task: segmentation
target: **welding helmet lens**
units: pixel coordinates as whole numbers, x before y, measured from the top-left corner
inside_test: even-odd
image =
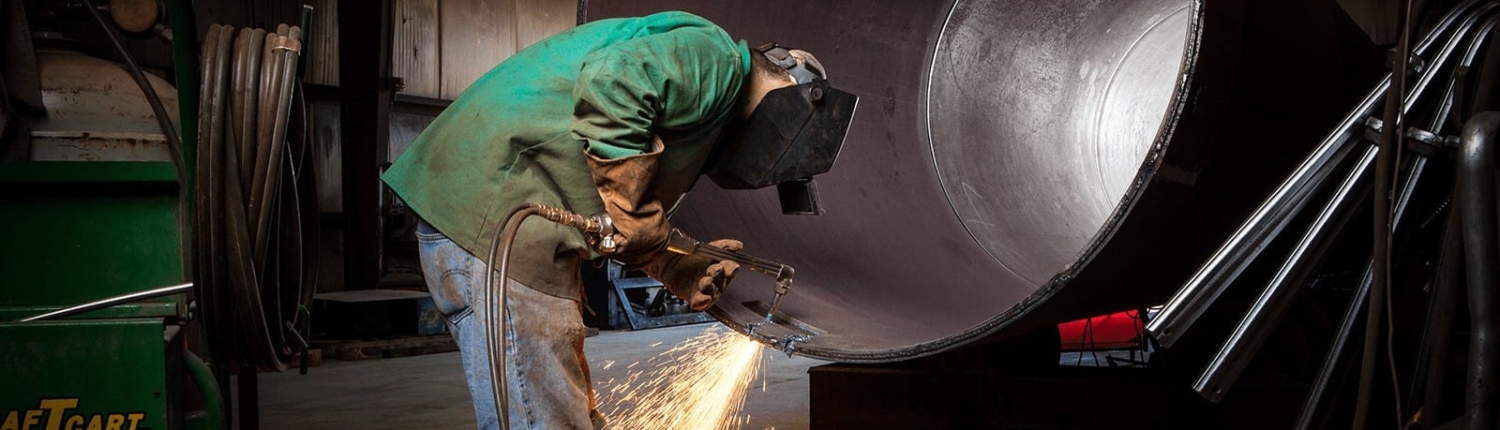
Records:
[[[706,173],[719,187],[727,189],[753,189],[782,184],[807,185],[812,176],[829,171],[839,153],[857,104],[858,96],[830,87],[824,77],[822,67],[810,54],[769,44],[756,50],[778,65],[788,70],[799,84],[768,92],[735,136],[723,142],[716,162]]]

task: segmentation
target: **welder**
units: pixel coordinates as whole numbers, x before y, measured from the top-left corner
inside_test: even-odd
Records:
[[[521,203],[542,203],[582,214],[606,214],[613,224],[613,245],[608,257],[646,272],[699,311],[711,307],[735,275],[737,263],[664,251],[670,228],[667,216],[700,175],[708,175],[724,188],[796,187],[830,167],[853,112],[854,96],[828,87],[823,66],[808,52],[767,44],[753,50],[708,20],[686,13],[668,12],[642,17],[594,21],[540,41],[494,67],[451,103],[382,177],[419,217],[418,237],[425,280],[459,347],[480,428],[499,428],[485,341],[494,328],[485,326],[482,288],[489,262],[475,256],[486,254],[509,209]],[[509,429],[602,427],[603,417],[597,412],[583,345],[580,264],[602,257],[579,231],[544,221],[523,222],[509,264],[503,328],[505,381]],[[734,252],[742,248],[739,241],[724,239],[709,243]]]

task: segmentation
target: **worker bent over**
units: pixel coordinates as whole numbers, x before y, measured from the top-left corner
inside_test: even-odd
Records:
[[[768,45],[753,51],[709,21],[687,13],[669,12],[638,18],[600,20],[540,41],[495,67],[455,99],[382,178],[419,215],[418,236],[425,280],[458,343],[480,428],[501,428],[491,383],[486,343],[493,329],[485,326],[483,284],[489,263],[475,256],[487,254],[508,210],[522,203],[543,203],[581,214],[608,214],[615,226],[618,251],[610,257],[648,273],[697,310],[710,308],[736,273],[736,263],[663,252],[670,228],[665,217],[701,174],[708,174],[725,188],[756,188],[801,179],[828,170],[853,111],[854,97],[828,87],[822,65],[807,52]],[[535,219],[521,226],[510,263],[505,316],[497,341],[503,340],[509,429],[591,428],[601,426],[583,350],[580,261],[599,257],[579,231]],[[742,244],[731,239],[710,243],[736,252]],[[821,157],[779,155],[821,152]]]

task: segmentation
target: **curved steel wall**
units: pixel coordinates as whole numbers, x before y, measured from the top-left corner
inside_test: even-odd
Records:
[[[725,192],[702,180],[672,221],[699,239],[730,237],[745,239],[747,252],[795,266],[796,284],[781,308],[794,321],[756,331],[773,339],[801,331],[815,334],[795,347],[799,354],[846,361],[889,361],[915,357],[1068,319],[1162,302],[1350,104],[1334,32],[1345,24],[1332,2],[1148,0],[1126,2],[1033,0],[887,1],[753,1],[733,2],[592,0],[586,4],[588,20],[680,9],[707,17],[753,45],[772,40],[813,51],[829,70],[835,85],[861,95],[861,105],[836,167],[818,179],[825,216],[780,215],[774,190]],[[747,272],[712,312],[737,330],[761,318],[752,308],[771,296],[770,279]]]

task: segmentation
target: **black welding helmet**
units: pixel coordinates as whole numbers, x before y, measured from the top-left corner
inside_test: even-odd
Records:
[[[785,213],[820,213],[811,180],[812,176],[829,171],[839,153],[857,104],[858,96],[829,86],[823,66],[809,53],[769,43],[756,49],[756,55],[761,55],[788,71],[797,84],[768,92],[735,135],[721,143],[715,162],[706,172],[716,184],[725,189],[755,189],[777,184]]]

